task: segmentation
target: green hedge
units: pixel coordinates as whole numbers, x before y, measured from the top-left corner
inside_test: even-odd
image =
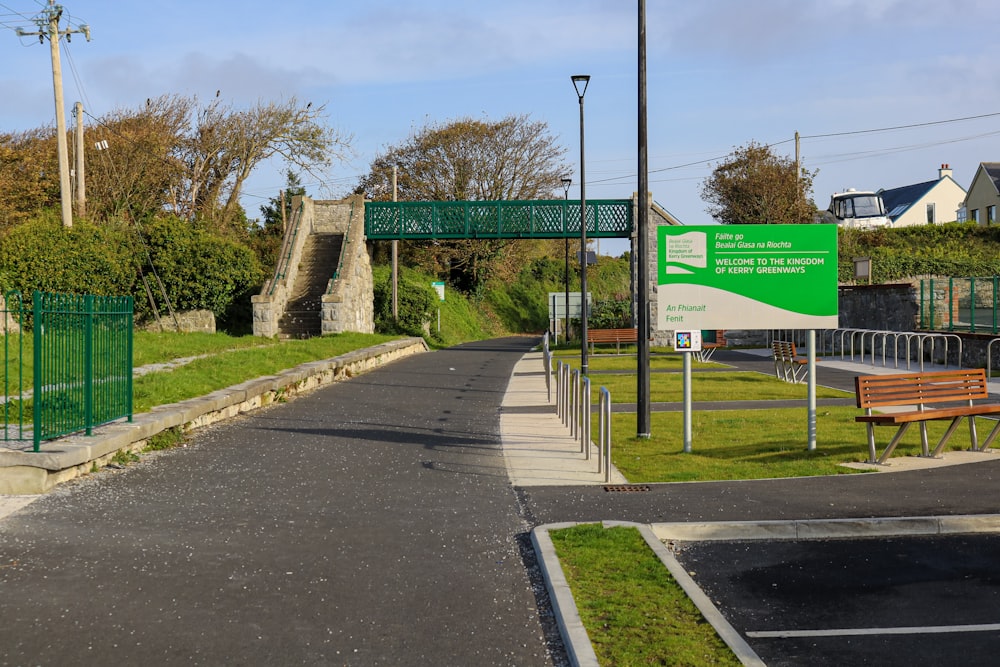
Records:
[[[64,228],[56,215],[46,215],[13,227],[0,241],[0,285],[5,289],[17,289],[27,296],[35,289],[51,292],[106,295],[132,295],[135,299],[137,317],[142,317],[151,311],[139,269],[148,277],[161,313],[164,305],[150,267],[154,267],[175,310],[207,309],[212,311],[222,326],[239,326],[250,321],[250,295],[258,291],[263,279],[263,271],[253,251],[238,242],[212,234],[196,225],[172,217],[148,223],[140,230],[117,223],[94,224],[79,220],[70,228]]]
[[[870,257],[872,261],[873,283],[883,283],[919,275],[973,276],[1000,275],[1000,228],[964,223],[948,223],[941,225],[925,225],[895,229],[864,231],[841,229],[839,239],[839,280],[848,282],[854,279],[854,257]]]

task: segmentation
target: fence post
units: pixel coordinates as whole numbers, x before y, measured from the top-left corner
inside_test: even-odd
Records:
[[[94,331],[94,296],[89,294],[84,297],[83,331],[84,343],[84,422],[86,435],[92,435],[94,419],[94,385],[93,381],[94,375],[94,345],[93,341]]]

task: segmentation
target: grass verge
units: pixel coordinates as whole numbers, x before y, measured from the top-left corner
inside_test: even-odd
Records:
[[[625,527],[604,528],[598,524],[583,524],[549,533],[572,592],[578,610],[600,664],[605,666],[660,665],[694,666],[709,665],[736,665],[740,663],[672,577],[635,528]]]
[[[147,411],[153,407],[198,397],[252,379],[273,374],[306,362],[330,358],[355,350],[380,344],[399,337],[376,334],[346,333],[303,340],[295,340],[261,346],[238,344],[232,348],[219,349],[212,355],[166,372],[153,372],[134,380],[134,412],[139,413]],[[243,339],[231,339],[238,342]]]

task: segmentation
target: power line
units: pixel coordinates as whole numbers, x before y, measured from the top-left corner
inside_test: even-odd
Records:
[[[1000,116],[1000,111],[983,114],[942,120],[870,129],[808,135],[800,135],[800,139],[818,139],[887,132],[950,124]],[[854,159],[861,159],[937,146],[963,142],[995,135],[1000,132],[991,132],[973,136],[938,141],[850,154],[843,154],[843,159],[833,161],[842,162]],[[648,173],[658,173],[705,165],[727,158],[729,154],[652,170]],[[635,172],[625,175],[589,181],[590,184],[612,184],[637,178]],[[793,142],[792,138],[764,145],[770,148]]]

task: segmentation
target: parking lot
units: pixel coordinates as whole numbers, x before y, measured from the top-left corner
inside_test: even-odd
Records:
[[[767,665],[911,665],[997,664],[1000,645],[1000,534],[951,535],[870,539],[704,542],[675,544],[677,558],[741,635]]]

